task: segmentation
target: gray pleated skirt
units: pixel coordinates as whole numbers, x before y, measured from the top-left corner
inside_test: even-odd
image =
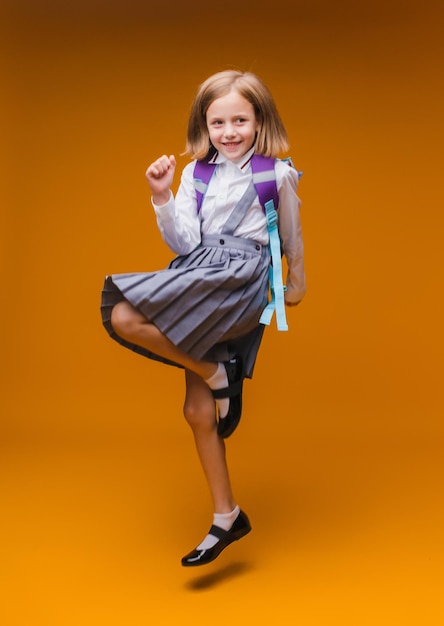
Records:
[[[176,257],[166,269],[153,272],[118,274],[106,277],[102,295],[101,313],[104,326],[111,337],[122,345],[146,357],[171,365],[180,366],[118,336],[111,325],[111,313],[114,305],[125,298],[135,307],[180,349],[198,360],[222,361],[227,360],[238,354],[242,355],[245,366],[245,376],[251,378],[264,329],[259,320],[268,300],[268,282],[270,259],[268,247],[251,240],[223,234],[219,236],[204,236],[202,244],[189,254]]]

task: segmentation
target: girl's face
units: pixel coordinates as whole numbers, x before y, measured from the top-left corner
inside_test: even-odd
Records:
[[[215,149],[228,159],[234,161],[240,158],[253,146],[259,125],[255,115],[253,105],[236,91],[232,90],[227,94],[213,101],[207,109],[206,122],[211,142]]]

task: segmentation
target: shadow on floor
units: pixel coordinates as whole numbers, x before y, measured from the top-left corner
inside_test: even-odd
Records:
[[[202,591],[211,589],[229,580],[240,576],[253,569],[253,564],[245,562],[235,562],[227,565],[216,571],[200,576],[189,581],[185,585],[186,589],[193,591]]]

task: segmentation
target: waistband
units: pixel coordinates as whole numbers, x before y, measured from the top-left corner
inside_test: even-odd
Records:
[[[223,234],[217,235],[207,235],[202,235],[201,245],[211,247],[222,247],[257,252],[263,254],[269,252],[268,245],[263,245],[252,239],[250,239]]]

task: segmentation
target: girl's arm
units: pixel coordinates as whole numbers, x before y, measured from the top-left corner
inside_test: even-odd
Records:
[[[279,200],[279,232],[283,249],[287,262],[288,269],[286,281],[287,290],[285,294],[285,301],[288,306],[297,305],[302,299],[306,291],[304,264],[304,250],[300,217],[300,200],[297,194],[298,176],[297,172],[286,164],[278,162]]]
[[[193,175],[194,164],[190,163],[183,170],[180,185],[175,199],[170,189],[173,180],[176,162],[173,156],[168,157],[164,155],[148,167],[146,174],[152,193],[152,203],[155,211],[158,226],[164,240],[174,253],[180,254],[187,254],[196,248],[201,241],[200,222],[197,213],[196,193],[194,188]]]

